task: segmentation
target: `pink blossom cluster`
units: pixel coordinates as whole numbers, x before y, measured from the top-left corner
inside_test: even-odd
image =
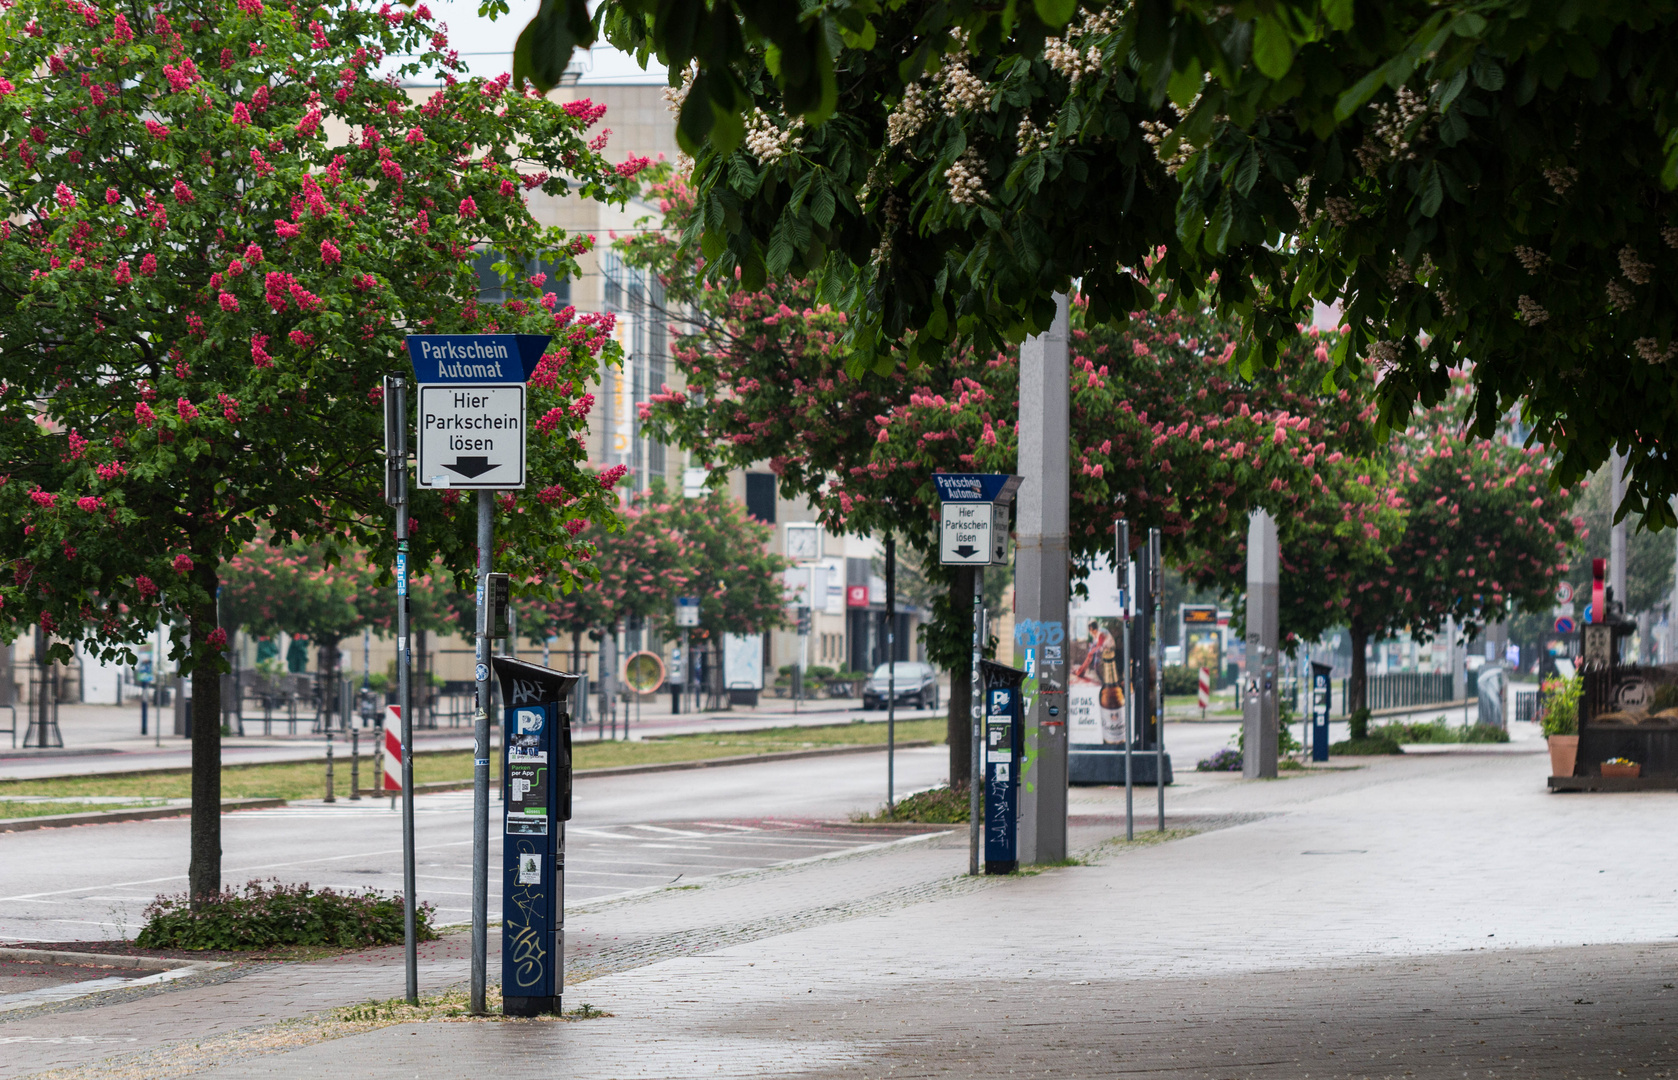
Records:
[[[182,553],[175,556],[172,561],[172,567],[178,573],[190,573],[194,567],[194,563],[189,555]]]
[[[135,579],[136,589],[141,597],[148,600],[158,595],[158,589],[154,582],[146,575],[137,575]]]
[[[99,512],[105,509],[105,504],[102,498],[91,495],[84,495],[77,500],[78,509],[91,513]]]
[[[71,460],[80,459],[84,454],[89,441],[85,438],[75,429],[70,429],[67,435],[67,441],[70,451],[69,456]]]
[[[585,126],[591,126],[604,116],[607,111],[607,106],[603,104],[596,104],[590,99],[585,98],[564,103],[561,107],[564,112],[573,117],[582,120]]]
[[[629,472],[628,467],[619,463],[605,470],[599,474],[598,479],[600,486],[604,489],[610,489]]]
[[[135,404],[134,415],[137,422],[141,426],[149,429],[154,423],[156,418],[154,411],[143,401]]]
[[[164,64],[162,69],[174,93],[187,93],[200,78],[193,60],[189,57],[185,57],[179,66]]]
[[[55,494],[37,488],[30,492],[30,497],[33,502],[42,507],[51,509],[55,506],[57,497]]]
[[[110,462],[97,465],[95,470],[100,479],[106,481],[111,481],[127,475],[126,466],[121,462]]]

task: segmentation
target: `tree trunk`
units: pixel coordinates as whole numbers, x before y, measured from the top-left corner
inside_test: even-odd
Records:
[[[221,697],[219,652],[213,654],[207,639],[217,627],[217,570],[211,558],[202,557],[194,574],[195,582],[209,599],[190,613],[190,642],[197,662],[191,674],[193,694],[191,722],[192,754],[189,893],[195,903],[221,892]]]
[[[947,717],[947,741],[949,749],[949,779],[951,788],[966,786],[971,780],[972,727],[971,668],[971,647],[962,650],[950,669],[949,711]],[[957,619],[962,612],[967,613],[968,626],[967,639],[971,638],[971,617],[976,572],[970,567],[959,567],[954,570],[950,587],[950,609]]]
[[[1352,650],[1351,671],[1347,689],[1347,709],[1349,715],[1356,715],[1367,708],[1367,666],[1366,653],[1369,636],[1369,631],[1360,618],[1353,617],[1349,629]],[[1365,737],[1367,729],[1367,717],[1352,721],[1355,729],[1351,737],[1355,739]]]

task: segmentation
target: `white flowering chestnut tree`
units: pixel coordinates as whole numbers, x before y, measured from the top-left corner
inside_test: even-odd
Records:
[[[382,496],[381,376],[411,372],[403,347],[407,333],[548,333],[554,338],[530,382],[529,490],[501,493],[497,556],[503,566],[563,585],[586,521],[611,522],[611,477],[589,472],[582,436],[609,320],[559,310],[547,280],[577,273],[574,258],[590,241],[539,226],[525,202],[532,192],[617,200],[637,161],[613,168],[588,130],[601,110],[509,92],[508,80],[458,79],[459,65],[425,7],[198,0],[153,5],[21,0],[0,11],[0,37],[8,51],[0,84],[0,516],[6,571],[0,591],[5,634],[39,623],[54,639],[49,655],[65,659],[77,640],[105,658],[121,659],[161,621],[171,628],[174,655],[193,684],[192,895],[220,891],[220,691],[227,636],[216,615],[221,566],[253,538],[362,545],[388,567],[395,546]],[[420,492],[414,500],[413,563],[468,574],[476,556],[470,499]],[[473,261],[485,248],[501,253],[506,301],[480,306]],[[440,85],[432,92],[402,86],[430,72]]]

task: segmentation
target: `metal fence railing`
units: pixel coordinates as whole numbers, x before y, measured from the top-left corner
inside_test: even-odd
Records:
[[[1366,703],[1371,711],[1390,708],[1418,707],[1451,701],[1452,677],[1449,673],[1424,673],[1402,672],[1367,676]],[[1350,713],[1349,679],[1342,679],[1340,699],[1342,715]]]

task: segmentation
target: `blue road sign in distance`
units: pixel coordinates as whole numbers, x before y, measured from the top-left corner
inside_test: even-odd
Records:
[[[1016,475],[1004,474],[947,474],[940,473],[932,475],[942,502],[1010,502],[1018,488],[1022,478]]]
[[[417,382],[421,384],[454,383],[475,384],[494,383],[524,383],[528,380],[551,339],[548,335],[408,335],[406,343]]]
[[[1572,633],[1575,629],[1575,624],[1573,619],[1569,617],[1563,616],[1555,620],[1554,628],[1557,633]]]

